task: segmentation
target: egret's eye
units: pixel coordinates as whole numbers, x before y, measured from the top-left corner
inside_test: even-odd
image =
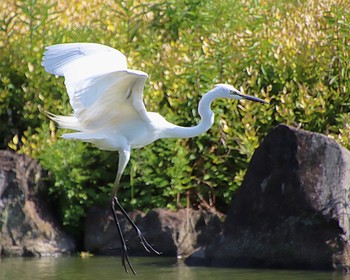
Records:
[[[238,91],[230,90],[230,94],[233,95],[238,95],[237,92]]]

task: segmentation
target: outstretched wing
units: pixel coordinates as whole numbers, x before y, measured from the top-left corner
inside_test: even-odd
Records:
[[[71,44],[60,44],[47,47],[42,64],[47,72],[57,75],[65,77],[65,82],[74,114],[82,128],[93,130],[108,126],[116,126],[123,123],[127,120],[131,120],[136,118],[148,121],[145,107],[142,99],[144,84],[148,76],[145,72],[127,69],[126,57],[119,51],[109,47],[102,45],[90,43],[73,43]]]

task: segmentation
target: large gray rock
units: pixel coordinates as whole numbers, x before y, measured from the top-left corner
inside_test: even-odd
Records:
[[[135,222],[146,238],[149,243],[157,250],[161,251],[164,256],[175,256],[179,257],[188,256],[200,247],[205,245],[214,239],[219,237],[222,224],[217,216],[205,211],[197,211],[189,209],[182,209],[176,212],[164,209],[155,209],[146,214],[136,211],[130,213],[131,219]],[[97,254],[119,254],[121,246],[114,221],[109,210],[105,210],[93,207],[89,209],[85,224],[85,250]],[[133,255],[148,255],[141,245],[134,231],[121,214],[118,214],[130,254]]]
[[[59,229],[58,224],[56,223],[44,197],[42,197],[42,184],[41,179],[42,175],[42,171],[37,161],[24,155],[19,155],[13,152],[7,151],[0,151],[0,256],[37,256],[65,254],[69,253],[75,250],[75,245],[72,239]]]
[[[349,243],[350,233],[349,220],[350,208],[349,204],[350,186],[350,152],[331,139],[319,134],[297,129],[283,125],[279,125],[269,133],[253,156],[242,184],[234,197],[224,225],[224,234],[219,242],[215,242],[203,250],[194,254],[187,260],[187,264],[204,264],[218,266],[238,266],[295,268],[349,270],[350,264],[350,248]]]

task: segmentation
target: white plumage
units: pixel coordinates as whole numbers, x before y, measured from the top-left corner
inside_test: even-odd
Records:
[[[76,133],[63,134],[62,138],[78,139],[95,144],[98,148],[106,150],[120,150],[123,140],[127,141],[131,147],[140,147],[148,144],[149,140],[144,143],[140,140],[134,141],[130,137],[134,136],[130,124],[135,124],[134,134],[139,134],[145,128],[139,127],[151,121],[147,113],[142,99],[144,84],[148,75],[141,71],[127,69],[126,58],[122,53],[109,47],[97,44],[80,43],[62,44],[48,47],[42,64],[47,72],[65,77],[65,82],[72,107],[74,112],[72,116],[58,116],[50,115],[61,127],[80,131]],[[130,139],[119,139],[127,127],[129,131],[126,136]],[[114,139],[106,139],[114,136]]]

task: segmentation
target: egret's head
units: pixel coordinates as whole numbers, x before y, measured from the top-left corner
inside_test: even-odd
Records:
[[[219,97],[233,99],[244,99],[257,102],[264,103],[269,103],[261,99],[251,96],[243,94],[238,90],[232,86],[227,84],[218,84],[216,85],[215,86],[215,90],[217,93]]]

